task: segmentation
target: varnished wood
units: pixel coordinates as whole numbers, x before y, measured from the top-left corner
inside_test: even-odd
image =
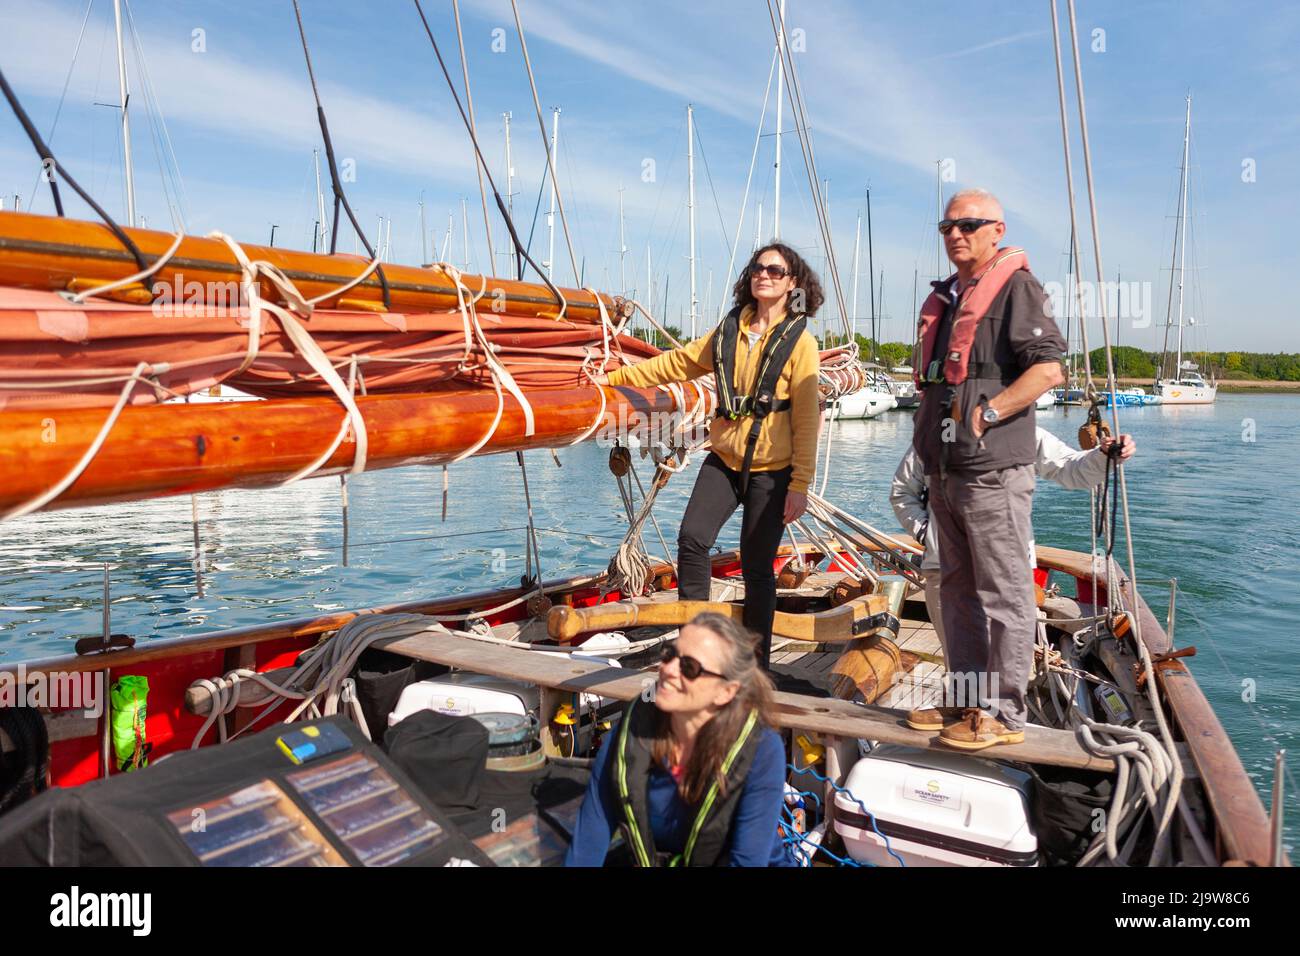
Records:
[[[256,487],[279,483],[310,464],[329,447],[346,416],[338,402],[328,397],[269,401],[129,407],[124,409],[98,454],[72,486],[45,510],[237,487]],[[496,417],[498,401],[494,391],[481,390],[363,397],[356,399],[366,423],[368,442],[367,470],[449,462],[484,437]],[[104,409],[24,410],[0,412],[0,512],[28,501],[61,480],[84,454],[107,419]],[[534,435],[526,436],[524,411],[508,393],[500,423],[480,454],[564,446],[588,433],[602,408],[596,387],[535,391],[530,397],[536,423]],[[637,422],[637,416],[665,416],[674,410],[672,397],[663,389],[606,388],[605,426]],[[316,474],[322,476],[346,472],[353,464],[357,444],[345,440]],[[686,385],[688,403],[696,401],[695,385]]]
[[[698,614],[706,612],[718,613],[743,624],[743,609],[740,605],[721,602],[677,601],[668,603],[644,603],[626,602],[608,603],[580,609],[561,606],[552,608],[548,616],[548,632],[556,641],[569,642],[583,633],[652,625],[682,626]],[[794,614],[776,611],[772,631],[773,635],[822,643],[852,641],[856,636],[853,629],[856,623],[888,609],[888,599],[882,595],[865,595],[839,607],[818,613]]]
[[[134,258],[106,226],[99,223],[41,215],[0,211],[0,284],[58,292],[69,289],[76,280],[80,286],[99,286],[139,272]],[[342,287],[366,269],[369,260],[349,254],[328,255],[241,243],[250,260],[265,260],[283,271],[308,299]],[[241,276],[239,265],[224,241],[187,236],[171,260],[149,280],[151,284],[180,285],[238,282]],[[390,304],[396,310],[444,310],[457,307],[456,285],[444,270],[384,263],[383,268],[390,290]],[[511,313],[545,317],[558,314],[559,306],[553,293],[543,284],[466,274],[461,281],[474,295],[484,288],[488,303],[497,300]],[[560,288],[567,303],[565,317],[574,322],[600,323],[595,294],[583,290]],[[161,231],[125,228],[150,264],[169,249],[175,236]],[[379,276],[374,273],[346,293],[351,304],[383,307]],[[279,296],[268,286],[261,292],[274,300]],[[603,296],[607,309],[615,309],[614,298]]]
[[[515,648],[483,644],[437,633],[425,633],[378,642],[375,646],[416,659],[518,680],[561,691],[591,693],[624,701],[652,693],[656,674],[603,665],[590,660],[561,658],[556,655],[534,653]],[[864,738],[928,749],[941,747],[936,735],[912,730],[903,723],[901,713],[883,708],[778,692],[773,716],[776,726],[813,731],[847,739]],[[997,747],[996,752],[984,752],[980,756],[1106,771],[1113,769],[1113,762],[1093,757],[1081,749],[1071,732],[1029,726],[1024,744]]]

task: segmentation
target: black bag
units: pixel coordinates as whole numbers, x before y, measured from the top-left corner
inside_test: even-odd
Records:
[[[408,657],[374,648],[362,652],[352,673],[360,706],[372,739],[378,742],[383,740],[388,729],[388,716],[395,708],[403,690],[412,683],[444,675],[449,672],[449,668],[439,664],[413,660]]]
[[[485,773],[489,746],[488,730],[478,720],[446,715],[430,710],[423,710],[412,714],[387,730],[383,740],[387,754],[415,783],[427,798],[449,812],[477,807],[480,801],[480,785]]]
[[[1113,793],[1112,778],[1097,772],[1051,766],[1021,765],[1032,777],[1034,790],[1030,810],[1031,819],[1037,835],[1039,849],[1048,865],[1071,866],[1077,862],[1097,835],[1093,822],[1101,819],[1095,810],[1109,811]]]

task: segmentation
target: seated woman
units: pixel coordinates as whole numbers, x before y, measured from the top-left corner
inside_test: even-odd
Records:
[[[640,866],[672,865],[794,866],[777,829],[783,801],[786,762],[783,744],[767,720],[772,700],[772,684],[756,660],[756,636],[719,614],[703,612],[682,628],[675,645],[666,645],[652,700],[634,699],[601,747],[565,862],[569,866],[603,866],[615,827],[621,829],[635,863]]]

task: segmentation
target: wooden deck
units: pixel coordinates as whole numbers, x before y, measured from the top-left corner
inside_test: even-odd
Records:
[[[936,703],[941,695],[940,675],[943,669],[941,649],[936,633],[930,621],[907,616],[908,612],[924,614],[924,605],[909,600],[904,606],[897,643],[901,649],[918,655],[921,659],[909,673],[899,675],[899,683],[877,702],[878,706],[903,711]],[[830,672],[843,646],[793,643],[773,652],[771,664],[780,684],[805,692],[805,684],[824,692],[829,688],[831,677]]]

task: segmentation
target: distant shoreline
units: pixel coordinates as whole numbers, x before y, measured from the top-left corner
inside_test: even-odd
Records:
[[[1262,380],[1220,380],[1217,384],[1220,392],[1229,393],[1259,392],[1300,393],[1300,382],[1290,381]],[[1117,384],[1124,386],[1153,386],[1153,379],[1147,378],[1116,378]]]

